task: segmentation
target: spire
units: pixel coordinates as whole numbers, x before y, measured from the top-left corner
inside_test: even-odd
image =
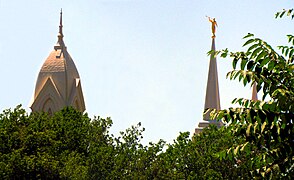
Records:
[[[58,37],[61,38],[63,38],[63,34],[62,29],[63,28],[62,21],[62,7],[61,9],[60,15],[60,19],[59,32]]]
[[[57,38],[58,36],[58,40],[55,46],[54,47],[55,50],[59,49],[63,49],[66,48],[64,43],[63,40],[64,34],[63,36],[63,31],[62,16],[62,10],[61,8],[60,15],[60,19],[59,32]]]
[[[220,110],[220,105],[219,86],[218,80],[217,63],[216,58],[214,54],[215,48],[215,37],[216,36],[212,37],[212,43],[211,50],[212,52],[210,56],[209,71],[208,75],[206,93],[204,109],[211,108],[215,109]],[[209,117],[209,112],[204,115],[204,120],[211,120]]]
[[[210,56],[209,69],[207,82],[206,93],[204,108],[205,110],[208,109],[213,109],[220,110],[220,106],[219,85],[218,80],[217,63],[215,53],[215,38],[216,38],[215,34],[215,30],[217,25],[215,19],[216,18],[211,18],[207,16],[209,20],[212,24],[212,39],[211,52],[212,52]],[[224,125],[221,121],[217,121],[216,119],[210,119],[210,112],[212,111],[207,111],[203,116],[203,120],[207,121],[205,122],[199,122],[198,127],[195,128],[195,134],[200,134],[198,133],[202,132],[203,128],[207,128],[210,124],[214,124],[218,127],[220,127]]]
[[[252,98],[251,99],[255,101],[259,100],[258,99],[257,90],[257,86],[255,81],[252,87]]]

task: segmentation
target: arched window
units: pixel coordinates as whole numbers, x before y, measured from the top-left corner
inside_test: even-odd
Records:
[[[54,110],[55,109],[54,104],[51,98],[49,97],[44,103],[42,110],[44,112],[46,112],[50,115],[52,115]]]
[[[48,110],[48,113],[51,117],[52,115],[52,111],[50,107]]]

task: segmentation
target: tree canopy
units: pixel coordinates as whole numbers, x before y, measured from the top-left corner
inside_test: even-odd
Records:
[[[226,49],[215,53],[225,57],[229,56],[233,58],[233,70],[228,73],[227,77],[231,79],[237,79],[245,85],[243,86],[257,84],[257,90],[263,93],[261,100],[250,100],[242,98],[235,98],[232,103],[239,104],[238,108],[230,108],[226,110],[216,111],[212,112],[213,117],[224,121],[230,124],[229,126],[232,130],[234,137],[242,137],[246,140],[227,150],[226,154],[221,152],[220,157],[233,156],[238,159],[240,155],[248,154],[246,155],[254,156],[250,158],[252,170],[252,176],[258,176],[270,178],[285,177],[293,177],[294,172],[293,163],[294,131],[293,127],[294,111],[294,45],[294,35],[287,35],[288,41],[287,45],[278,46],[279,52],[274,49],[266,42],[259,38],[256,38],[253,34],[249,34],[244,37],[247,41],[243,44],[248,50],[240,52],[230,52]],[[293,9],[277,12],[276,16],[281,18],[285,15],[293,17]]]
[[[162,140],[156,143],[149,143],[149,146],[141,144],[142,135],[144,128],[139,124],[128,129],[118,137],[115,137],[108,132],[113,122],[109,117],[105,119],[98,117],[91,119],[86,115],[79,112],[72,108],[66,108],[52,116],[42,113],[36,113],[28,114],[19,106],[13,110],[9,109],[0,114],[0,171],[1,179],[90,179],[165,179],[169,178],[184,179],[190,178],[205,179],[208,177],[222,177],[224,178],[240,174],[243,170],[236,168],[236,162],[229,160],[221,160],[214,154],[222,150],[227,149],[235,143],[235,139],[231,138],[231,132],[225,128],[219,129],[213,126],[191,139],[188,132],[182,133],[179,136],[172,144],[167,144]]]

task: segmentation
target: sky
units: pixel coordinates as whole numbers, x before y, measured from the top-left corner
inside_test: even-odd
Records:
[[[266,41],[274,47],[288,43],[285,35],[293,33],[294,25],[290,18],[278,19],[274,18],[275,13],[285,8],[293,8],[293,1],[259,0],[255,1],[233,0],[88,0],[81,1],[73,0],[49,0],[45,1],[33,0],[0,0],[0,75],[1,79],[0,98],[0,111],[22,104],[23,108],[30,112],[29,104],[32,98],[38,73],[42,65],[57,41],[60,8],[63,8],[63,30],[65,44],[75,63],[80,74],[86,107],[86,111],[92,119],[94,116],[111,117],[114,122],[110,132],[115,135],[140,122],[145,129],[143,143],[157,142],[160,138],[170,143],[182,132],[188,131],[192,133],[202,119],[207,79],[209,60],[207,53],[211,47],[211,26],[205,15],[215,17],[218,25],[216,36],[216,49],[223,49],[227,48],[232,51],[246,50],[241,46],[246,42],[242,38],[248,33],[252,33]],[[235,97],[251,98],[251,87],[243,87],[240,83],[226,79],[226,73],[232,69],[230,58],[217,58],[221,109],[232,107],[231,102]]]

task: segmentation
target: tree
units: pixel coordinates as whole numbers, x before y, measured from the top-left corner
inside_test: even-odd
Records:
[[[69,106],[51,116],[43,113],[34,113],[28,114],[19,106],[13,110],[9,109],[0,114],[0,178],[3,179],[99,179],[139,179],[137,178],[152,179],[156,176],[154,169],[158,168],[152,164],[162,151],[165,142],[161,140],[157,143],[144,146],[140,142],[144,128],[139,124],[128,129],[118,137],[108,134],[113,121],[109,118],[104,119],[99,117],[95,117],[91,120],[88,115],[77,111]]]
[[[89,167],[86,160],[89,155],[89,147],[91,134],[89,134],[92,124],[87,114],[83,114],[71,108],[66,108],[51,117],[43,113],[33,113],[29,115],[19,106],[12,110],[5,110],[0,116],[0,171],[1,179],[52,179],[69,178],[88,179],[88,175]],[[101,129],[97,128],[96,132]]]
[[[241,177],[245,178],[249,176],[250,169],[242,167],[237,167],[237,163],[235,159],[221,159],[216,155],[220,152],[232,146],[238,142],[244,140],[240,139],[232,138],[232,134],[230,130],[225,127],[219,129],[215,126],[210,126],[209,128],[205,128],[203,132],[190,138],[189,136],[189,132],[181,133],[173,143],[168,145],[166,151],[158,155],[157,163],[161,165],[157,172],[157,176],[161,179],[229,179],[233,177],[239,178]]]
[[[250,167],[252,167],[252,176],[272,178],[277,177],[282,177],[293,178],[294,170],[293,158],[294,136],[293,122],[294,118],[294,62],[294,35],[287,35],[289,44],[285,46],[278,46],[281,52],[279,53],[272,48],[268,43],[256,37],[252,34],[249,34],[243,38],[247,40],[244,45],[248,48],[246,52],[230,52],[226,49],[215,53],[225,57],[229,56],[233,58],[232,66],[234,70],[228,73],[227,77],[231,79],[237,79],[245,85],[257,83],[257,91],[262,91],[263,95],[261,100],[255,101],[241,98],[234,99],[232,103],[238,104],[240,107],[217,111],[212,112],[213,119],[219,119],[229,123],[235,137],[244,137],[245,141],[232,148],[228,149],[226,154],[220,154],[221,159],[228,156],[233,156],[238,159],[241,156],[254,154],[254,156],[250,157],[251,161]],[[285,15],[294,17],[292,9],[277,13],[275,17],[281,17]]]

